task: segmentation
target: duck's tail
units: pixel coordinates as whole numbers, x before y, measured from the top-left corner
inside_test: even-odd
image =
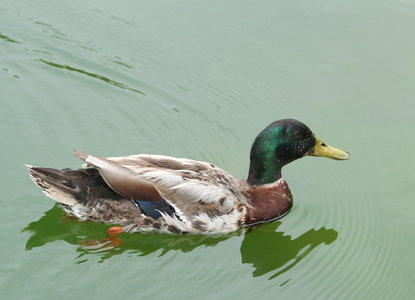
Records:
[[[36,167],[31,165],[27,165],[29,173],[31,178],[39,187],[43,189],[45,194],[51,198],[61,203],[71,206],[75,205],[77,201],[74,196],[79,192],[79,187],[73,183],[73,179],[68,173],[69,170],[58,170],[50,168],[44,168]]]

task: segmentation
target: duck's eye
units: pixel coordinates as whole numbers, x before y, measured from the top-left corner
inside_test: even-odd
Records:
[[[296,137],[297,138],[302,136],[303,132],[300,130],[296,130],[294,133],[294,137]]]

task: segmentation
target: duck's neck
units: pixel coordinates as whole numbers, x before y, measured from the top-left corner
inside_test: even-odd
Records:
[[[267,158],[255,156],[251,155],[251,159],[248,178],[247,181],[250,185],[258,186],[260,185],[269,184],[277,181],[282,178],[281,171],[282,163],[276,159]]]

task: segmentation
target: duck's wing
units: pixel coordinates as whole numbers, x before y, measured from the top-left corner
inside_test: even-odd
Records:
[[[124,197],[132,199],[139,199],[145,201],[158,201],[162,199],[153,184],[137,176],[131,169],[127,168],[116,162],[102,157],[98,158],[79,150],[74,150],[74,155],[79,158],[85,161],[89,166],[93,167],[99,171],[102,177],[113,190]]]
[[[238,181],[233,177],[223,170],[211,164],[188,159],[156,155],[137,155],[121,157],[98,158],[76,150],[75,155],[99,171],[102,177],[113,190],[126,197],[137,200],[158,201],[163,199],[171,205],[179,216],[183,219],[196,214],[204,213],[209,216],[215,216],[227,214],[234,209],[244,207],[245,198],[239,190]]]

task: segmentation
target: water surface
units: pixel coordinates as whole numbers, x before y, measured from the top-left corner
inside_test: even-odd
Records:
[[[52,1],[5,1],[0,2],[0,139],[2,143],[1,201],[2,253],[0,260],[0,294],[6,299],[69,299],[82,296],[86,298],[159,299],[242,299],[410,299],[414,293],[414,228],[415,164],[413,159],[415,94],[415,4],[410,1],[172,1],[74,1],[67,3]],[[257,134],[272,121],[288,116],[301,120],[326,142],[351,152],[351,160],[342,162],[308,157],[284,167],[283,174],[294,195],[294,209],[282,220],[228,235],[179,237],[162,235],[122,234],[123,244],[118,248],[102,252],[85,251],[78,247],[78,240],[104,237],[107,225],[84,222],[66,222],[58,205],[44,195],[29,179],[23,163],[59,168],[81,166],[71,153],[76,148],[100,156],[117,156],[141,153],[162,154],[210,161],[240,178],[247,177],[250,145]]]

